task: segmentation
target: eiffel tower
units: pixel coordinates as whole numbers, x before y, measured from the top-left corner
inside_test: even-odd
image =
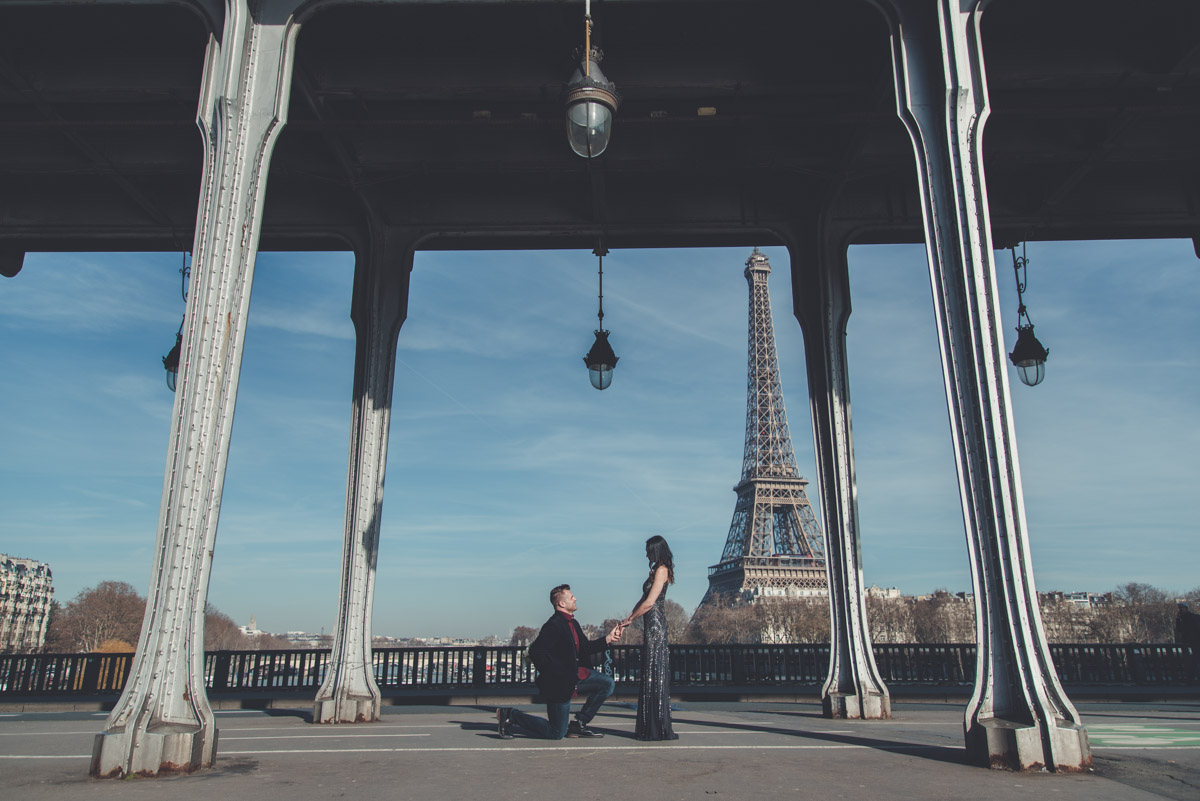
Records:
[[[729,532],[719,564],[709,567],[709,588],[700,605],[714,603],[719,597],[735,603],[752,602],[765,597],[796,597],[828,594],[822,533],[804,489],[808,482],[799,475],[789,431],[780,379],[767,283],[771,269],[768,258],[756,248],[747,261],[744,274],[749,284],[749,331],[746,435],[741,480],[734,488],[737,498]]]

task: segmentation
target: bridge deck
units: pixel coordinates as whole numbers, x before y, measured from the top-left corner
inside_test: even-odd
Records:
[[[823,719],[816,704],[683,703],[675,714],[678,742],[646,745],[632,740],[633,705],[607,704],[593,725],[608,734],[603,740],[498,740],[491,707],[390,707],[378,724],[319,727],[308,724],[308,710],[217,711],[220,739],[218,766],[199,774],[156,780],[98,781],[85,778],[94,734],[99,730],[103,712],[39,712],[0,716],[0,773],[11,796],[24,801],[160,797],[165,793],[200,801],[249,798],[294,801],[343,797],[405,799],[474,798],[493,800],[557,797],[569,785],[571,797],[588,799],[807,798],[876,799],[881,797],[959,799],[967,795],[992,799],[1026,798],[1051,793],[1061,800],[1128,801],[1200,798],[1200,702],[1096,703],[1080,705],[1090,732],[1097,768],[1089,775],[1012,774],[965,766],[959,704],[897,703],[892,721],[843,721]]]

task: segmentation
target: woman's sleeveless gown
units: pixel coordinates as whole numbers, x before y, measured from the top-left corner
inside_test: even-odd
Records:
[[[643,617],[642,677],[636,719],[635,738],[641,740],[675,740],[678,736],[672,730],[670,710],[669,655],[665,609],[666,591],[665,587],[653,606]],[[643,586],[643,593],[649,592],[653,577],[653,573]]]

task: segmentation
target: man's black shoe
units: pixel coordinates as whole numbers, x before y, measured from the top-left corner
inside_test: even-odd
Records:
[[[512,726],[512,708],[497,708],[496,713],[498,724],[498,734],[501,739],[513,739]]]
[[[569,725],[566,737],[571,738],[600,738],[605,736],[601,733],[590,729],[578,720],[572,720]]]

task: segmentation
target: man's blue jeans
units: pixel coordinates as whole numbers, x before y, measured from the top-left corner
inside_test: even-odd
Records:
[[[517,709],[513,709],[511,719],[513,724],[539,737],[554,740],[562,739],[566,734],[569,724],[571,702],[547,703],[547,720],[529,714]],[[612,677],[597,671],[590,671],[589,676],[577,683],[577,694],[587,696],[586,701],[576,717],[583,726],[594,718],[604,701],[612,695],[615,689]]]

